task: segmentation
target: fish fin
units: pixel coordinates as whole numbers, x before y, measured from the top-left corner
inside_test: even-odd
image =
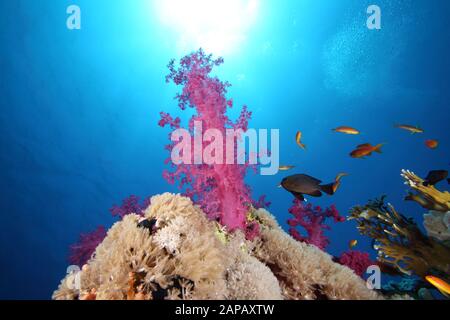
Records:
[[[307,195],[309,195],[315,197],[321,197],[322,195],[321,191],[319,190],[317,190],[313,192]]]
[[[320,185],[321,190],[329,195],[333,195],[335,192],[334,187],[334,183],[329,183],[331,184],[324,185]]]
[[[304,176],[312,180],[317,184],[323,183],[322,182],[322,181],[318,179],[313,177],[306,174],[304,174]]]
[[[365,143],[365,144],[358,145],[357,147],[358,149],[361,148],[369,147],[373,146],[369,143]]]
[[[306,150],[306,145],[302,143],[299,142],[298,144],[301,149]]]
[[[297,199],[301,201],[305,201],[304,195],[300,193],[294,192],[291,193],[297,198]]]
[[[382,150],[381,149],[384,144],[384,143],[380,144],[379,144],[376,146],[374,151],[381,154],[382,152]]]

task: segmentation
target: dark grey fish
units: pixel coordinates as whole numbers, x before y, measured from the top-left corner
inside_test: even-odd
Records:
[[[307,195],[315,197],[322,197],[322,191],[330,195],[334,194],[333,185],[335,184],[333,183],[325,185],[321,185],[322,181],[320,180],[305,174],[297,174],[285,178],[282,180],[281,185],[282,187],[291,193],[298,199],[301,201],[304,201],[304,195]]]
[[[446,170],[434,170],[429,172],[423,183],[424,186],[433,186],[440,182],[444,180],[448,177],[448,171]]]

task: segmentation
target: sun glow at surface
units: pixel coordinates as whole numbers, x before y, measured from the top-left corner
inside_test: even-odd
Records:
[[[195,50],[201,47],[208,52],[219,55],[229,54],[236,51],[242,43],[246,40],[250,28],[254,23],[256,19],[259,7],[259,0],[155,0],[155,7],[162,22],[173,30],[176,34],[177,48],[182,51],[191,50]]]

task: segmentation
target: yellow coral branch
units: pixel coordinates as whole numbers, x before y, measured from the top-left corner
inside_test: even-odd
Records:
[[[446,191],[441,191],[433,186],[429,185],[424,185],[424,180],[415,174],[415,173],[408,170],[402,170],[401,176],[405,179],[405,184],[409,186],[412,189],[418,192],[418,194],[410,194],[407,198],[407,200],[411,200],[416,202],[426,209],[438,211],[442,212],[446,212],[450,211],[450,193]]]

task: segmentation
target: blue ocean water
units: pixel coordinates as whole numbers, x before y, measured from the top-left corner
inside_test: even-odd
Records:
[[[0,0],[0,169],[0,299],[48,299],[66,272],[69,245],[77,241],[79,234],[114,222],[107,209],[132,193],[142,197],[177,190],[161,177],[165,167],[167,131],[157,126],[160,111],[170,112],[187,120],[188,113],[180,112],[173,98],[178,89],[165,83],[169,59],[178,59],[196,49],[198,44],[190,39],[180,39],[180,29],[162,20],[152,1],[64,0]],[[212,54],[225,56],[225,63],[216,71],[220,78],[234,84],[229,93],[237,105],[246,104],[253,113],[251,128],[281,129],[280,153],[281,163],[296,165],[296,171],[313,175],[325,181],[331,180],[340,172],[349,172],[336,196],[310,200],[315,204],[326,206],[334,203],[344,216],[353,205],[386,194],[399,211],[421,223],[424,210],[415,204],[402,201],[407,191],[400,176],[400,169],[410,169],[423,176],[431,169],[449,169],[450,159],[448,126],[450,119],[449,1],[443,0],[375,0],[382,11],[382,30],[368,30],[366,8],[375,1],[355,0],[260,1],[253,20],[237,24],[236,19],[220,21],[221,25],[236,24],[236,28],[226,28],[237,40],[217,37]],[[285,227],[292,196],[277,186],[286,172],[271,177],[251,174],[246,179],[252,187],[255,198],[264,193],[272,203],[270,210]],[[370,251],[370,241],[360,236],[352,222],[331,225],[329,253],[338,255],[347,249],[349,239],[359,239],[358,249]],[[382,153],[363,160],[347,156],[358,143],[385,143]],[[66,8],[73,3],[82,9],[82,30],[68,30]],[[419,125],[425,129],[425,135],[411,135],[394,127],[395,122]],[[363,132],[361,136],[346,136],[332,133],[331,129],[340,125],[355,126]],[[307,151],[299,150],[294,138],[298,129],[303,132]],[[440,140],[440,147],[435,150],[426,149],[424,142],[427,138]],[[178,14],[177,19],[193,20],[188,15],[200,12],[187,11]]]

